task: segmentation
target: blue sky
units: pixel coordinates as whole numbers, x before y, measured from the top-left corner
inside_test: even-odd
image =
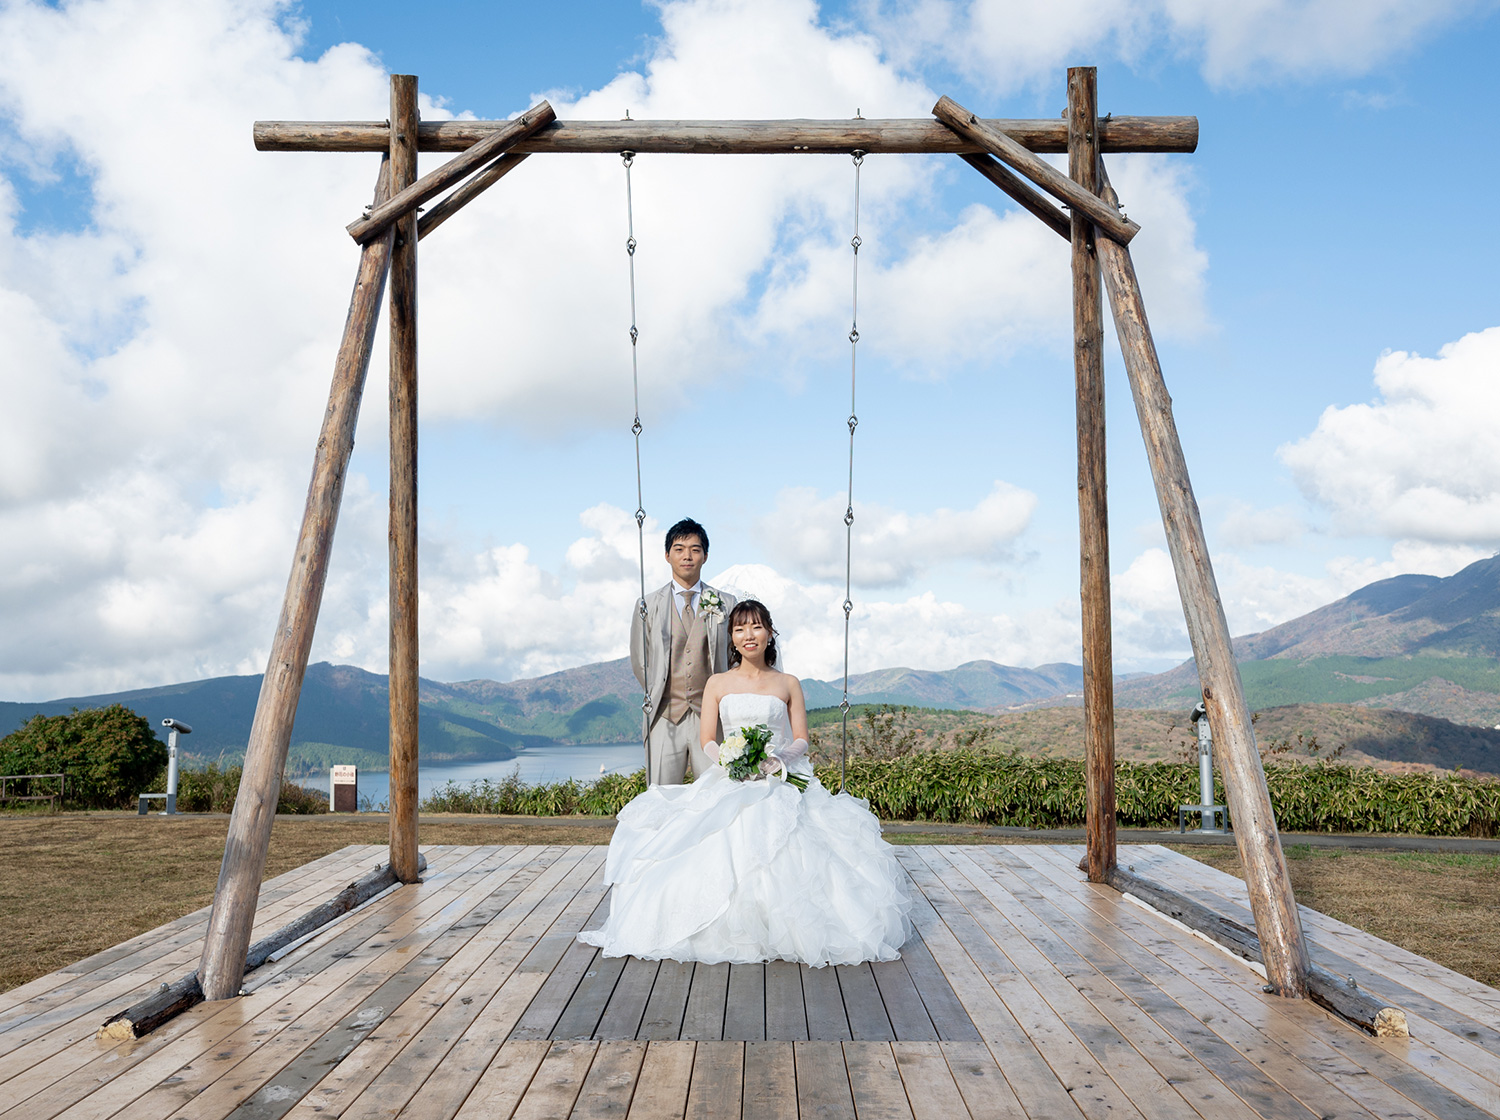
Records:
[[[252,0],[0,4],[0,327],[13,344],[0,372],[0,695],[35,699],[263,668],[356,255],[341,227],[368,201],[374,156],[253,152],[254,119],[383,118],[388,72],[418,73],[429,116],[509,117],[545,95],[564,117],[923,116],[942,92],[986,116],[1057,116],[1068,64],[1097,64],[1103,111],[1199,116],[1198,152],[1111,161],[1127,210],[1144,228],[1133,247],[1233,630],[1253,632],[1400,571],[1448,573],[1500,547],[1496,283],[1485,209],[1498,162],[1473,117],[1494,98],[1495,4],[1270,0],[1258,5],[947,0],[818,6],[798,0],[513,5],[316,3],[288,6]],[[975,657],[1030,664],[1077,659],[1076,520],[1066,247],[953,157],[870,157],[863,174],[854,668],[946,668]],[[526,676],[620,654],[635,584],[623,173],[615,156],[534,158],[422,245],[423,673],[444,679]],[[646,507],[656,528],[691,513],[713,533],[709,575],[772,604],[795,671],[830,676],[839,664],[852,169],[846,157],[640,157],[635,173]],[[1127,384],[1111,352],[1108,391],[1117,668],[1162,669],[1188,652]],[[383,668],[384,656],[384,348],[376,351],[315,657]]]

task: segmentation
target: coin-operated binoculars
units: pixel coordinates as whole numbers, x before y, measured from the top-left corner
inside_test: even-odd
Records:
[[[168,744],[169,756],[166,793],[162,794],[139,794],[138,815],[146,815],[148,810],[148,801],[156,799],[165,799],[165,815],[175,815],[177,811],[176,806],[179,774],[178,745],[179,734],[191,734],[192,727],[174,718],[165,718],[161,724],[169,729]]]
[[[1181,805],[1178,809],[1179,833],[1185,832],[1186,816],[1191,813],[1200,813],[1201,826],[1200,831],[1207,834],[1224,834],[1229,831],[1227,806],[1213,803],[1214,793],[1212,759],[1212,734],[1204,703],[1200,701],[1193,710],[1190,719],[1197,729],[1199,747],[1200,802],[1196,805]]]

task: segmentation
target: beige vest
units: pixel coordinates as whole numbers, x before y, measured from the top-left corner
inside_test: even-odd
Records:
[[[700,713],[704,687],[710,674],[710,657],[705,620],[699,611],[693,610],[690,625],[685,627],[678,606],[680,599],[674,587],[669,597],[672,614],[670,634],[671,642],[665,716],[671,723],[680,723],[689,712]]]

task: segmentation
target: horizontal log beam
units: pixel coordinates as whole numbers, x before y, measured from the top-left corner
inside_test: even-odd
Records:
[[[398,882],[389,865],[383,865],[353,882],[329,900],[252,945],[248,952],[244,970],[247,974],[263,965],[276,953],[357,907]],[[163,984],[157,992],[105,1021],[97,1034],[100,1040],[127,1040],[139,1038],[204,1000],[197,970],[171,984]],[[426,867],[426,859],[419,856],[419,870]]]
[[[1108,883],[1123,893],[1128,893],[1154,909],[1213,940],[1240,957],[1264,965],[1264,956],[1256,933],[1242,924],[1179,892],[1117,866],[1109,874]],[[1318,965],[1310,965],[1306,976],[1308,993],[1315,1002],[1364,1030],[1380,1037],[1410,1037],[1405,1011],[1359,988],[1352,980],[1336,975]]]
[[[1068,206],[1093,221],[1100,232],[1123,245],[1128,244],[1141,227],[1123,216],[1117,208],[1082,187],[1037,156],[1002,130],[991,127],[947,96],[942,96],[934,107],[933,114],[945,125],[974,142]]]
[[[549,103],[544,100],[502,128],[493,132],[467,149],[462,154],[417,180],[385,202],[375,206],[369,214],[346,227],[354,241],[362,244],[376,237],[423,203],[461,182],[476,170],[508,151],[516,142],[554,120],[555,113]]]
[[[857,149],[876,154],[915,153],[975,153],[985,150],[932,119],[867,120],[621,121],[556,121],[511,147],[513,153],[585,153],[784,154],[847,154]],[[254,124],[254,145],[261,151],[387,152],[390,130],[384,121],[315,122],[259,121]],[[1199,129],[1196,116],[1144,117],[1101,117],[1098,132],[1102,152],[1192,152],[1197,149]],[[511,121],[422,121],[417,134],[419,151],[464,151]],[[1061,120],[985,119],[983,123],[1006,134],[1033,153],[1059,153],[1067,151],[1067,122]]]

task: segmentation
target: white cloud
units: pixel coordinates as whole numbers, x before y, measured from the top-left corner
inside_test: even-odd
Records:
[[[308,467],[357,254],[342,228],[370,198],[377,156],[256,153],[248,139],[253,119],[362,119],[383,116],[388,80],[378,59],[357,43],[303,61],[282,0],[15,0],[0,7],[0,400],[0,695],[43,697],[262,668],[303,504]],[[532,159],[423,246],[423,424],[484,420],[537,437],[628,416],[622,168],[614,156]],[[661,415],[682,406],[681,385],[705,386],[807,327],[809,308],[839,319],[846,294],[850,170],[845,160],[705,160],[643,155],[635,165],[643,391]],[[595,91],[552,99],[563,116],[851,116],[926,116],[935,94],[895,66],[874,37],[826,27],[810,0],[697,0],[662,7],[663,34],[645,63]],[[865,165],[870,315],[878,314],[894,359],[922,363],[1067,338],[1066,251],[1030,220],[977,207],[905,248],[903,221],[933,194],[937,163],[895,156]],[[424,535],[424,671],[531,672],[606,655],[616,592],[632,602],[633,524],[594,510],[563,571],[548,574],[517,541],[481,551]],[[1143,231],[1138,257],[1162,330],[1197,329],[1204,267],[1186,200],[1190,184],[1165,161],[1144,159],[1114,172]],[[385,650],[384,532],[379,500],[360,476],[351,476],[315,654],[380,668]],[[965,555],[994,556],[1026,522],[1015,494],[923,523]],[[19,187],[54,180],[66,166],[79,169],[91,198],[81,229],[38,230],[23,224]],[[924,563],[896,515],[871,511],[872,581],[906,578]],[[377,343],[361,448],[383,444],[384,355]],[[965,305],[961,331],[930,294],[992,284],[987,300]],[[422,113],[431,120],[451,113],[428,90]]]
[[[926,514],[913,514],[855,501],[853,583],[863,587],[901,586],[938,564],[964,559],[993,564],[1010,558],[1011,545],[1027,527],[1036,505],[1036,495],[997,480],[989,494],[969,510],[938,509]],[[775,508],[758,524],[758,533],[777,559],[792,570],[819,580],[842,581],[845,572],[846,534],[843,524],[848,499],[838,495],[820,498],[812,488],[788,488],[778,493]]]
[[[1283,544],[1296,541],[1302,536],[1306,528],[1303,517],[1297,510],[1285,505],[1269,508],[1256,508],[1244,502],[1235,501],[1220,521],[1216,535],[1234,548],[1251,548],[1268,544]]]
[[[1500,353],[1499,327],[1468,335],[1443,347],[1435,359],[1398,351],[1383,355],[1375,365],[1375,383],[1380,395],[1374,402],[1327,408],[1308,437],[1278,449],[1307,498],[1332,513],[1335,526],[1343,532],[1445,544],[1493,547],[1500,539]]]
[[[1110,55],[1135,64],[1158,52],[1195,59],[1209,83],[1222,86],[1255,85],[1290,78],[1305,79],[1360,75],[1470,13],[1493,6],[1481,0],[1199,0],[896,0],[880,7],[885,41],[909,62],[933,53],[948,58],[974,80],[1006,91],[1050,79],[1076,58]]]

